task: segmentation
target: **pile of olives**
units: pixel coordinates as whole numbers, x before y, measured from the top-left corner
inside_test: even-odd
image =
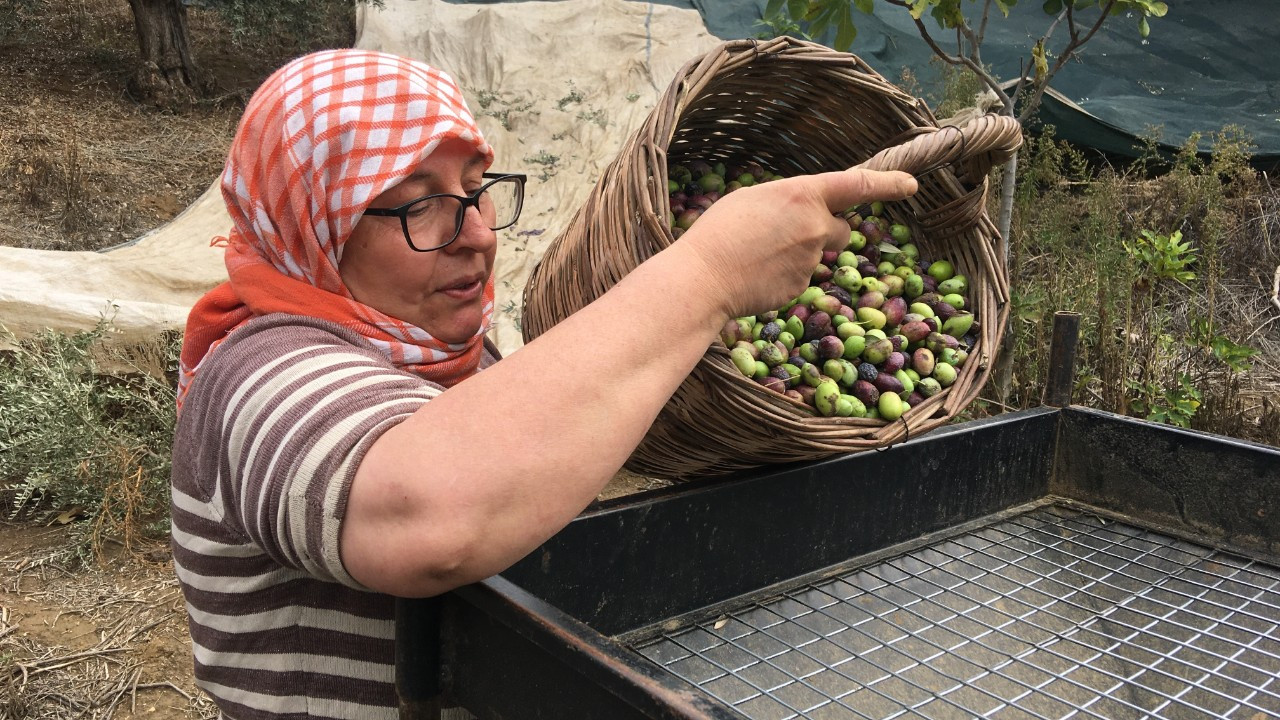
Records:
[[[968,280],[946,259],[925,260],[912,240],[910,227],[886,219],[882,202],[873,202],[846,213],[851,228],[848,246],[841,252],[826,252],[812,274],[811,286],[783,307],[759,315],[732,319],[723,327],[720,337],[737,369],[771,391],[784,394],[825,416],[897,419],[902,413],[951,385],[977,341],[980,325],[967,308]],[[724,193],[743,186],[779,178],[753,163],[728,171],[728,185],[724,165],[696,161],[672,168],[669,188],[674,236],[678,236]]]

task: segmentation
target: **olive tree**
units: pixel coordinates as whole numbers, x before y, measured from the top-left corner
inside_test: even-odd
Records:
[[[188,7],[217,12],[231,32],[233,41],[239,41],[250,35],[262,37],[281,37],[295,40],[313,35],[337,15],[336,10],[352,7],[355,2],[371,1],[377,6],[381,0],[129,0],[134,19],[141,64],[130,85],[138,95],[145,97],[192,93],[200,94],[208,87],[204,74],[192,53],[188,21]]]
[[[982,59],[982,46],[989,23],[997,12],[1006,17],[1018,0],[878,0],[909,13],[920,36],[936,56],[948,64],[969,69],[1001,102],[999,113],[1013,117],[1023,124],[1034,115],[1051,81],[1110,18],[1121,15],[1137,16],[1139,34],[1145,38],[1149,32],[1148,18],[1164,17],[1168,5],[1158,0],[1044,0],[1042,7],[1046,15],[1046,30],[1028,47],[1020,76],[1009,85],[992,74]],[[872,13],[876,0],[769,0],[764,17],[777,19],[783,12],[815,38],[834,28],[836,49],[849,50],[857,32],[852,9]],[[1001,255],[1008,261],[1008,237],[1011,221],[1017,166],[1016,155],[1003,167],[998,226],[1001,237]],[[1053,51],[1056,34],[1066,32],[1065,44]],[[925,22],[926,14],[933,22]]]

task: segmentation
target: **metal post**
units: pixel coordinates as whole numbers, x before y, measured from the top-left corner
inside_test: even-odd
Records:
[[[399,720],[439,720],[441,716],[441,669],[440,665],[441,623],[441,597],[411,599],[397,598],[395,604],[395,682],[399,703]]]
[[[1059,311],[1054,316],[1051,345],[1049,352],[1049,363],[1048,374],[1042,401],[1044,405],[1056,407],[1065,407],[1071,404],[1074,381],[1075,356],[1078,336],[1080,313]]]

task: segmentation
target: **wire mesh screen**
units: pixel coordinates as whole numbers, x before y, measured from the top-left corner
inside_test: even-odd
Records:
[[[1280,568],[1063,507],[1045,507],[822,582],[802,586],[715,619],[636,643],[633,649],[748,716],[758,720],[921,717],[936,718],[1169,718],[1240,718],[1251,720],[1280,717]]]

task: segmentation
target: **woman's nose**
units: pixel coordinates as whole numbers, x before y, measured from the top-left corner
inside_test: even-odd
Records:
[[[496,232],[491,230],[479,211],[476,207],[469,207],[465,210],[461,229],[455,242],[445,248],[447,250],[457,250],[464,249],[480,252],[486,252],[496,244]]]

